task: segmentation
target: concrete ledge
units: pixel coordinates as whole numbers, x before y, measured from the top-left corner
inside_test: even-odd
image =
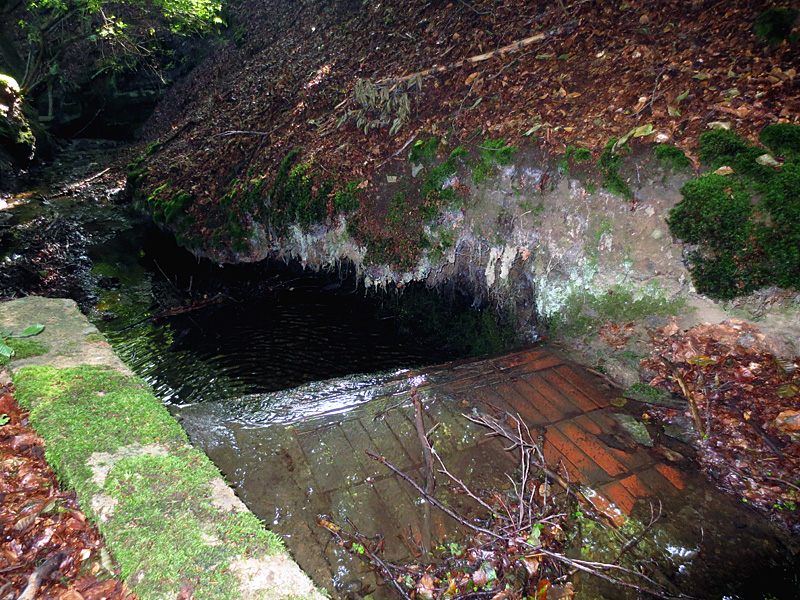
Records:
[[[19,403],[31,411],[31,424],[46,441],[46,457],[62,481],[76,491],[83,508],[103,534],[128,586],[143,600],[175,599],[183,590],[184,597],[223,599],[324,598],[304,572],[292,561],[279,538],[267,529],[236,497],[205,454],[192,447],[182,429],[143,381],[132,375],[72,301],[31,297],[0,304],[0,329],[19,331],[37,322],[47,327],[37,339],[48,346],[47,353],[10,363]]]

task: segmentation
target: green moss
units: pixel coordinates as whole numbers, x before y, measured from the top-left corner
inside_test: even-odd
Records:
[[[773,174],[772,168],[758,163],[756,159],[764,153],[763,149],[749,144],[731,130],[720,129],[707,132],[701,135],[699,139],[699,157],[702,163],[708,165],[714,169],[724,166],[730,166],[737,174],[760,184],[765,184]]]
[[[692,166],[691,162],[682,150],[674,146],[666,144],[656,145],[653,150],[654,156],[659,160],[668,164],[675,169],[678,170],[688,169]]]
[[[772,45],[776,45],[785,40],[795,41],[792,35],[792,27],[798,16],[798,10],[791,8],[772,8],[763,12],[756,17],[753,26],[753,31],[756,36],[761,39]]]
[[[451,152],[447,159],[441,164],[429,171],[422,185],[421,191],[423,198],[422,215],[425,220],[430,220],[436,217],[441,207],[446,204],[455,200],[456,196],[452,187],[443,188],[457,171],[461,160],[467,155],[467,150],[463,146],[459,146]]]
[[[572,156],[575,163],[582,163],[587,161],[591,159],[591,150],[584,148],[576,148]]]
[[[751,233],[749,222],[752,212],[750,195],[737,180],[711,172],[687,183],[680,189],[684,199],[671,211],[667,221],[672,234],[691,244],[707,244],[715,248],[730,248],[741,247]]]
[[[792,123],[779,123],[766,126],[760,135],[760,141],[778,155],[793,155],[800,156],[800,125]]]
[[[485,163],[501,165],[507,165],[511,163],[515,154],[519,147],[507,145],[505,139],[502,138],[497,140],[486,140],[481,147],[481,157]]]
[[[279,233],[284,233],[290,223],[298,223],[307,230],[311,225],[324,221],[327,216],[327,207],[333,188],[332,183],[321,180],[311,169],[310,164],[295,164],[300,155],[300,149],[294,149],[288,153],[281,164],[270,192],[270,206],[266,218],[270,225]]]
[[[769,188],[763,196],[761,204],[768,212],[770,219],[769,225],[761,228],[761,244],[765,251],[764,269],[768,274],[769,280],[780,287],[800,289],[800,161],[786,164],[775,176]]]
[[[406,217],[408,210],[406,195],[402,192],[398,192],[391,200],[386,219],[387,223],[393,227],[397,227],[401,225]]]
[[[280,550],[281,542],[250,513],[223,513],[212,505],[208,481],[219,476],[215,468],[196,453],[178,452],[165,456],[145,455],[122,459],[113,466],[104,488],[113,490],[112,497],[122,500],[115,511],[115,519],[122,523],[135,523],[135,527],[122,527],[112,539],[123,579],[142,572],[144,577],[134,590],[141,596],[159,597],[175,590],[176,573],[182,573],[194,589],[193,598],[236,598],[238,592],[236,579],[228,568],[229,562],[239,554],[245,556],[264,547]],[[148,546],[147,556],[143,558],[140,550],[144,537]],[[171,535],[162,535],[166,521]]]
[[[0,366],[4,366],[13,360],[33,357],[42,355],[47,353],[48,349],[47,345],[39,341],[27,338],[16,338],[10,337],[5,340],[6,345],[12,349],[14,353],[12,357],[9,358],[0,354]]]
[[[619,173],[619,169],[622,159],[621,153],[617,152],[615,148],[618,138],[612,137],[606,145],[599,160],[600,169],[603,174],[603,180],[602,184],[607,190],[613,194],[618,195],[627,200],[633,200],[633,192],[629,185]]]
[[[672,234],[697,247],[689,256],[693,281],[698,291],[715,298],[728,299],[747,294],[764,286],[775,285],[787,288],[800,287],[800,168],[795,150],[798,143],[798,128],[770,126],[763,131],[761,139],[776,151],[788,155],[785,164],[779,169],[759,164],[755,159],[766,153],[765,149],[747,143],[731,131],[722,130],[705,133],[700,138],[701,160],[713,167],[727,165],[732,167],[735,175],[726,177],[714,174],[706,174],[686,184],[681,190],[684,198],[671,212],[668,222]],[[761,201],[754,205],[750,190],[761,193]]]
[[[438,138],[432,136],[427,141],[419,140],[413,144],[409,153],[409,162],[416,164],[421,164],[428,165],[434,161],[440,143]]]
[[[75,368],[29,367],[20,370],[15,379],[17,400],[31,411],[31,426],[46,439],[46,456],[61,480],[76,490],[86,513],[95,520],[119,564],[124,578],[142,575],[132,590],[141,597],[175,597],[183,581],[192,585],[194,598],[225,599],[239,597],[236,582],[228,567],[233,559],[279,551],[282,543],[250,513],[231,513],[212,505],[210,481],[220,475],[204,454],[189,445],[185,433],[140,379],[97,367],[84,366]],[[113,508],[102,520],[97,513],[99,493],[113,500]],[[100,459],[109,470],[103,479],[91,467]],[[154,447],[158,452],[143,450]]]
[[[38,433],[52,442],[47,444],[47,457],[61,479],[77,489],[85,486],[90,474],[84,463],[93,452],[113,452],[123,445],[157,443],[167,444],[187,441],[183,431],[162,405],[155,400],[149,388],[138,378],[123,376],[111,370],[87,366],[68,369],[55,369],[51,367],[33,366],[21,369],[15,378],[16,397],[21,405],[31,410],[31,423]]]
[[[599,326],[608,321],[620,323],[640,319],[649,315],[672,316],[680,314],[685,308],[685,299],[667,299],[658,288],[636,290],[622,286],[615,286],[606,293],[594,295],[576,292],[570,296],[557,316],[553,318],[552,326],[555,332],[561,335],[570,335],[590,333],[597,330]]]
[[[335,193],[333,200],[334,209],[338,212],[351,212],[356,210],[360,207],[358,181],[350,181],[340,190]]]

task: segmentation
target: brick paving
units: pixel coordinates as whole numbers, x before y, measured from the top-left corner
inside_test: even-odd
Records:
[[[424,478],[420,441],[415,428],[411,391],[415,385],[424,407],[424,422],[436,449],[453,474],[473,489],[509,485],[504,473],[513,473],[518,457],[506,451],[507,442],[487,435],[488,430],[463,418],[463,412],[501,410],[521,417],[533,433],[541,435],[545,457],[574,483],[590,487],[597,493],[589,498],[600,509],[622,518],[640,503],[678,494],[685,485],[680,473],[644,447],[635,443],[610,415],[617,410],[608,402],[615,395],[603,381],[545,348],[539,347],[479,360],[467,360],[389,377],[358,393],[352,410],[325,413],[323,401],[315,416],[290,424],[251,426],[228,422],[225,444],[253,450],[226,460],[220,443],[200,443],[233,484],[249,507],[275,531],[284,535],[298,562],[316,581],[328,581],[354,569],[355,559],[331,543],[328,534],[315,525],[318,515],[328,515],[342,526],[349,519],[362,534],[385,536],[388,560],[397,560],[420,551],[418,544],[429,537],[437,541],[457,524],[434,509],[426,518],[416,491],[366,455],[365,450],[377,453],[422,484]],[[478,510],[459,495],[446,497],[467,515]],[[350,399],[333,388],[330,405],[340,407]],[[297,548],[326,548],[325,552],[301,552]],[[439,493],[444,493],[443,476],[437,476]],[[302,400],[302,388],[292,395]]]

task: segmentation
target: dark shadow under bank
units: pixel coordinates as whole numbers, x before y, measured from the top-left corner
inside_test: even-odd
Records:
[[[266,260],[259,263],[220,266],[203,259],[198,260],[157,229],[151,228],[118,237],[89,251],[97,271],[104,273],[95,319],[128,364],[147,379],[167,402],[184,403],[223,396],[283,390],[308,382],[349,375],[415,367],[501,351],[514,346],[519,338],[510,318],[474,300],[474,295],[463,285],[450,285],[441,292],[416,283],[397,289],[365,290],[352,264],[342,263],[320,273],[311,272],[296,261]]]

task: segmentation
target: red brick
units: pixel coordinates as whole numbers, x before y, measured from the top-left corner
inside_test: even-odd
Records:
[[[575,466],[579,473],[578,478],[580,482],[591,485],[608,480],[608,475],[600,466],[579,449],[577,445],[564,436],[555,426],[548,428],[545,436],[547,440],[551,442],[567,461]]]
[[[508,395],[505,397],[516,406],[521,401],[531,406],[544,416],[546,423],[553,423],[562,420],[566,416],[559,405],[550,401],[536,389],[526,383],[524,377],[511,384],[509,384],[503,387],[499,387],[497,391],[501,394],[505,391]]]
[[[584,393],[569,381],[565,379],[554,369],[548,369],[540,374],[552,387],[570,398],[572,402],[584,411],[591,411],[608,405],[601,399],[597,399]]]
[[[651,489],[653,490],[655,495],[660,498],[664,498],[675,495],[677,491],[674,485],[655,468],[648,468],[637,473],[638,477]]]
[[[554,368],[557,373],[585,394],[591,398],[601,407],[609,406],[607,400],[610,393],[603,392],[600,386],[600,380],[596,378],[594,381],[578,367],[574,368],[567,365],[562,365]]]
[[[600,487],[601,493],[605,495],[607,499],[625,514],[629,516],[635,505],[636,500],[620,482],[613,482]]]
[[[548,467],[556,472],[557,474],[571,482],[582,482],[580,471],[575,465],[571,463],[559,449],[549,439],[545,438],[543,442],[543,454]],[[564,471],[566,468],[566,474]]]
[[[636,474],[634,474],[619,481],[619,482],[630,494],[636,498],[648,498],[654,495],[653,493]]]
[[[622,441],[632,441],[628,433],[621,429],[614,420],[598,410],[575,418],[574,421],[580,425],[590,433],[596,435],[615,435]],[[628,470],[637,470],[655,463],[656,461],[644,447],[637,445],[629,450],[620,450],[605,443],[602,439],[597,439],[609,453],[626,466]]]
[[[524,376],[519,378],[516,383],[516,387],[535,402],[538,407],[541,403],[542,408],[540,409],[553,423],[582,413],[583,411],[574,404],[554,390],[537,374],[533,373],[529,373]]]
[[[609,475],[613,477],[626,473],[629,469],[622,463],[609,453],[608,448],[594,436],[588,433],[581,427],[572,421],[566,421],[555,425],[564,435],[574,443]]]
[[[504,374],[508,376],[516,376],[551,368],[563,364],[562,360],[556,356],[551,354],[547,354],[540,356],[529,356],[524,360],[510,367],[504,369]]]
[[[541,349],[530,349],[505,355],[497,358],[490,362],[498,369],[507,369],[511,368],[547,357],[555,356]]]
[[[680,490],[684,489],[685,484],[681,475],[677,470],[670,466],[662,463],[660,463],[655,465],[655,467],[662,475],[668,479],[673,486]]]

